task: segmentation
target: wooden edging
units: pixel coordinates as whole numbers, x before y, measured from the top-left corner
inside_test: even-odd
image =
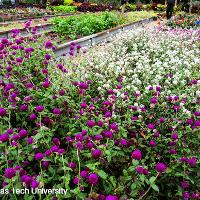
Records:
[[[103,42],[109,42],[113,39],[111,38],[122,31],[131,30],[135,28],[153,21],[155,17],[150,17],[152,18],[145,19],[135,22],[128,24],[121,25],[104,31],[88,36],[84,37],[81,38],[73,41],[76,45],[77,44],[81,45],[81,47],[90,47]],[[55,51],[56,56],[59,57],[69,54],[71,41],[60,45],[59,45]],[[75,54],[78,52],[74,52]]]

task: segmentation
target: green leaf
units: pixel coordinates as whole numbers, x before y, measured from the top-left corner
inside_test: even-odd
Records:
[[[154,177],[149,178],[151,179],[149,180],[151,185],[155,182],[156,178],[157,177],[152,176]]]
[[[103,170],[98,170],[97,173],[101,178],[106,179],[107,179],[107,175],[108,176]]]
[[[159,191],[159,189],[157,185],[153,184],[152,186],[153,190],[157,191],[158,193]]]

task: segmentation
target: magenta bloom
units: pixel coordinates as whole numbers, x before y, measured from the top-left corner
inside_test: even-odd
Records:
[[[93,158],[99,158],[101,155],[101,150],[97,149],[93,150],[92,154]]]
[[[53,47],[53,43],[51,41],[47,41],[45,45],[45,48],[49,49]]]
[[[51,58],[52,57],[48,54],[47,54],[44,56],[46,60],[50,60]]]
[[[152,124],[149,124],[147,125],[148,129],[152,130],[156,127]]]
[[[19,134],[20,138],[24,138],[28,136],[28,134],[27,130],[23,129],[21,130],[20,130]]]
[[[117,196],[113,195],[109,195],[105,197],[107,198],[104,200],[118,200],[119,198]]]
[[[98,175],[94,173],[93,173],[89,175],[88,180],[90,184],[95,185],[98,183]]]
[[[182,181],[181,183],[181,187],[184,189],[188,188],[188,183],[186,181]]]
[[[155,147],[156,146],[156,142],[152,140],[149,142],[150,147]]]
[[[59,108],[54,108],[53,113],[56,115],[60,115],[61,112]]]
[[[165,164],[163,163],[160,163],[156,164],[155,168],[157,172],[161,172],[159,173],[165,172],[167,168]]]
[[[137,149],[133,151],[131,157],[136,160],[141,160],[142,158],[142,154],[140,150]]]
[[[30,120],[32,121],[36,119],[37,118],[36,114],[31,114],[29,117]]]
[[[143,174],[143,167],[141,166],[137,166],[136,170],[138,174]]]
[[[34,157],[36,161],[37,160],[42,160],[43,158],[43,154],[41,153],[36,153]]]
[[[93,127],[95,126],[95,121],[93,120],[88,120],[87,123],[88,126],[92,128]]]
[[[13,178],[16,174],[16,172],[14,168],[6,168],[5,171],[4,176],[9,179]]]
[[[87,178],[88,176],[88,174],[89,172],[85,170],[84,170],[80,172],[80,176],[83,178]]]
[[[152,97],[150,101],[152,104],[156,104],[157,103],[157,99],[154,97],[153,98]]]
[[[0,142],[7,142],[9,139],[9,135],[6,133],[2,134],[0,136]]]
[[[39,184],[40,183],[35,180],[32,180],[31,185],[30,183],[31,188],[35,188],[34,189],[38,187]]]
[[[7,113],[5,109],[0,107],[0,116],[2,117],[6,115]]]
[[[36,112],[42,112],[44,109],[45,108],[41,105],[39,105],[35,107]]]

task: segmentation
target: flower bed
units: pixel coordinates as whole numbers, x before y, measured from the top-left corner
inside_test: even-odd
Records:
[[[167,25],[173,28],[179,27],[182,28],[186,29],[195,28],[200,28],[200,16],[196,15],[180,15],[173,17],[169,22],[168,20]]]
[[[42,17],[48,15],[54,15],[59,12],[58,11],[56,12],[49,9],[43,9],[35,7],[31,8],[24,8],[6,9],[1,9],[0,12],[0,22],[9,21],[13,21],[18,19],[27,18]]]
[[[67,194],[51,194],[34,196],[38,199],[76,199],[130,199],[177,198],[187,198],[199,199],[199,181],[199,128],[200,124],[199,99],[199,65],[200,57],[199,32],[192,30],[166,30],[161,28],[157,29],[142,29],[131,31],[118,35],[112,43],[95,48],[81,57],[68,60],[56,61],[53,52],[55,48],[51,41],[45,41],[44,37],[37,39],[33,36],[26,41],[17,36],[18,32],[14,33],[15,38],[11,41],[2,38],[0,45],[1,85],[1,94],[0,119],[2,125],[0,131],[1,160],[0,165],[1,172],[0,181],[4,190],[15,188],[67,188]],[[72,56],[75,49],[82,51],[81,46],[72,42],[70,47]],[[32,193],[20,196],[25,199],[32,198]],[[8,198],[13,199],[16,194],[10,192]],[[5,199],[6,194],[2,194]]]

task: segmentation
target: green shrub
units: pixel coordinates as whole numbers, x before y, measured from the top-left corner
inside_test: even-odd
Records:
[[[166,5],[160,4],[158,4],[157,7],[157,11],[165,11],[166,9]]]
[[[136,7],[137,8],[135,4],[126,4],[125,9],[129,11],[136,11]]]
[[[144,9],[150,11],[148,10],[152,10],[152,5],[150,4],[146,4],[145,6],[144,4]]]
[[[64,0],[64,5],[69,6],[70,4],[71,6],[74,1],[72,0]]]
[[[64,19],[62,18],[56,18],[54,21],[55,25],[54,26],[54,30],[58,33],[64,36],[70,36],[70,38],[74,39],[78,37],[79,36],[85,36],[93,34],[113,27],[118,25],[124,23],[124,18],[120,15],[116,13],[112,12],[105,12],[99,15],[95,14],[87,14],[75,16],[71,16]]]
[[[51,9],[55,11],[67,13],[73,13],[77,11],[77,6],[65,6],[61,5],[59,6],[52,6]]]
[[[182,9],[182,4],[178,4],[178,5],[174,7],[174,12],[180,12]]]

